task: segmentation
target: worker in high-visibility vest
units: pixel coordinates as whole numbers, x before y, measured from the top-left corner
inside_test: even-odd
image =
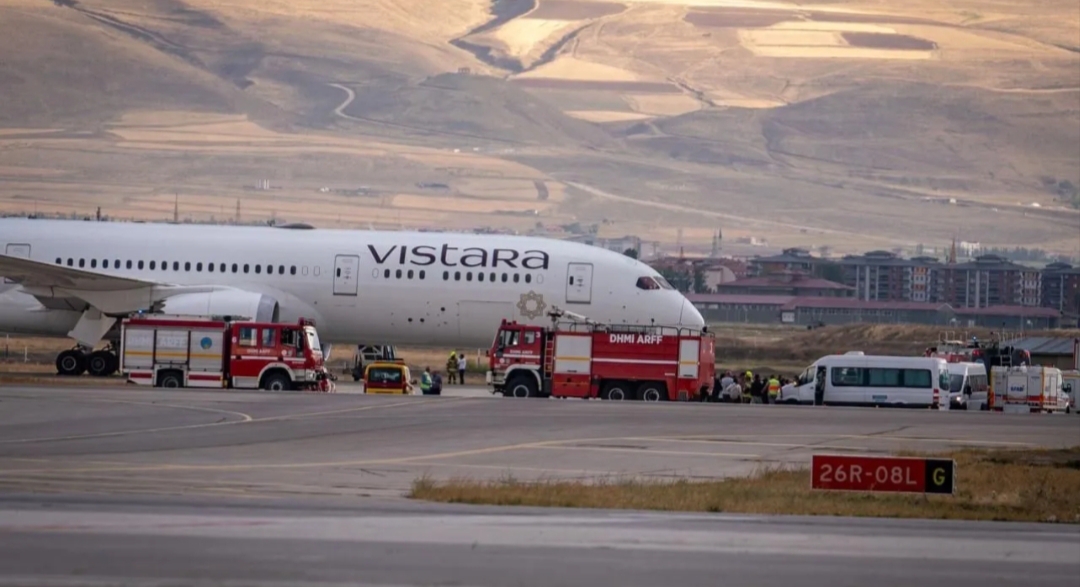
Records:
[[[768,395],[768,403],[776,404],[781,387],[781,385],[778,376],[774,375],[768,380],[768,385],[767,389]]]
[[[427,395],[431,394],[432,382],[430,367],[427,367],[421,376],[420,383],[420,387],[422,395]]]
[[[753,377],[752,372],[748,370],[745,373],[744,377],[745,377],[742,388],[742,403],[752,403],[752,395]]]

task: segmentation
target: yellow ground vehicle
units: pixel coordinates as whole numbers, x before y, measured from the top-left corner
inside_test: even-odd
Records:
[[[365,367],[363,379],[365,394],[391,394],[406,395],[411,393],[413,388],[410,370],[402,361],[381,361],[372,363]]]

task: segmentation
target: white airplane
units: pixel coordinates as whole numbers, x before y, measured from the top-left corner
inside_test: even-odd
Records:
[[[59,354],[56,361],[58,373],[106,375],[116,371],[117,319],[139,312],[188,315],[233,315],[261,321],[292,322],[302,317],[314,319],[324,343],[421,344],[476,347],[489,346],[502,318],[538,325],[550,322],[546,312],[556,306],[604,323],[678,326],[700,330],[705,324],[699,312],[655,270],[625,255],[593,246],[551,239],[495,235],[314,229],[309,226],[253,227],[98,222],[9,218],[0,220],[0,333],[73,337],[77,347]],[[107,348],[92,351],[105,339]]]

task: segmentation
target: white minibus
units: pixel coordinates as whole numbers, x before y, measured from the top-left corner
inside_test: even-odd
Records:
[[[950,401],[950,409],[977,410],[984,410],[988,409],[987,398],[989,387],[989,381],[985,365],[977,362],[950,362],[948,366],[950,377],[949,395]]]
[[[805,370],[794,383],[783,387],[777,401],[783,403],[830,405],[934,408],[947,410],[949,406],[948,395],[950,376],[947,363],[943,358],[931,357],[876,356],[850,353],[845,355],[832,355],[820,358]]]

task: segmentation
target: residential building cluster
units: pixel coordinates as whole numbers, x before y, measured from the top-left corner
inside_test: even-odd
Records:
[[[1019,328],[1080,327],[1080,269],[1061,262],[1032,268],[989,253],[959,262],[954,251],[944,260],[923,256],[903,258],[893,252],[877,251],[837,258],[815,257],[805,249],[791,248],[778,255],[741,260],[718,258],[689,259],[668,257],[651,262],[661,272],[694,272],[699,277],[682,283],[704,283],[704,288],[693,288],[690,299],[708,316],[718,321],[783,322],[808,325],[859,322],[902,322]]]

